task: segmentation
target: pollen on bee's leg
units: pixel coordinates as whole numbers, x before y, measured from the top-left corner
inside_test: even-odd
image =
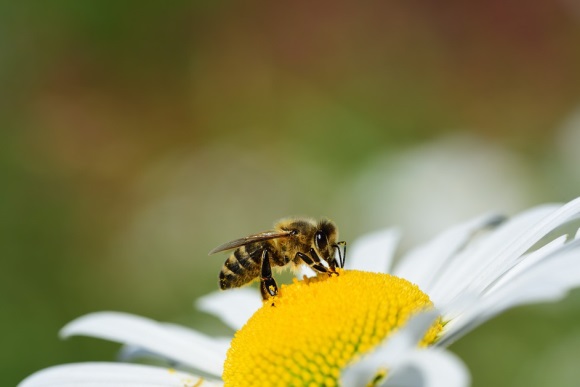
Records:
[[[271,289],[270,287],[270,293],[271,295],[273,290],[274,291],[274,295],[270,296],[267,300],[264,301],[272,303],[270,305],[270,306],[275,307],[276,305],[276,301],[279,295],[280,295],[280,291],[277,289]]]

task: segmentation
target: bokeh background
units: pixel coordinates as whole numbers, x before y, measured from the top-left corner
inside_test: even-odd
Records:
[[[85,313],[102,310],[119,310],[196,327],[210,334],[226,330],[216,319],[194,310],[193,300],[217,288],[216,277],[225,257],[207,256],[207,251],[224,241],[269,228],[275,219],[289,215],[329,216],[340,225],[342,238],[349,240],[378,227],[398,226],[404,235],[400,252],[431,237],[442,228],[492,209],[511,214],[537,203],[568,200],[580,194],[580,7],[575,0],[521,2],[489,1],[262,2],[198,1],[136,2],[55,0],[52,2],[0,2],[0,385],[9,387],[37,369],[65,362],[114,359],[119,345],[84,337],[61,342],[56,333],[66,322]],[[450,348],[467,362],[476,386],[576,386],[580,376],[580,291],[559,303],[518,308],[482,326]]]

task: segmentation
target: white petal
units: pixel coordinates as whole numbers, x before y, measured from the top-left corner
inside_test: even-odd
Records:
[[[501,276],[509,266],[514,262],[545,234],[538,236],[535,229],[554,213],[558,206],[544,205],[521,213],[499,227],[493,232],[481,239],[477,245],[467,247],[454,257],[453,263],[446,266],[439,274],[436,281],[427,293],[438,307],[445,309],[447,305],[460,295],[472,291],[476,293],[478,289],[482,289]],[[486,286],[481,281],[482,277],[486,277]],[[474,287],[475,283],[479,283],[478,287]]]
[[[469,286],[470,289],[479,290],[485,289],[499,277],[505,273],[506,269],[512,267],[513,263],[551,231],[580,215],[580,197],[562,206],[545,217],[529,228],[525,229],[517,238],[506,245],[500,250],[489,260],[487,265],[473,279]]]
[[[298,269],[295,277],[301,280],[305,276],[309,278],[314,277],[318,274],[308,266],[304,264],[302,264]]]
[[[341,375],[342,385],[357,387],[367,386],[380,370],[388,370],[388,377],[381,385],[385,386],[410,387],[464,387],[469,385],[470,381],[469,372],[459,358],[444,350],[437,348],[419,349],[417,345],[438,315],[437,311],[429,311],[414,316],[405,327],[388,339],[372,353],[364,357],[358,362],[347,367]]]
[[[143,365],[112,363],[79,363],[56,366],[42,370],[30,376],[20,383],[17,387],[144,387],[178,387],[193,386],[198,384],[202,387],[215,387],[224,385],[220,382],[204,381],[198,377],[173,370]]]
[[[60,332],[62,338],[77,335],[83,335],[101,338],[139,347],[149,351],[208,373],[214,375],[221,376],[225,355],[222,344],[198,332],[190,331],[187,335],[182,332],[178,335],[175,329],[169,329],[165,325],[146,318],[118,312],[98,312],[81,317],[66,325]]]
[[[262,305],[262,298],[256,290],[248,288],[241,288],[239,289],[233,289],[222,292],[215,292],[199,298],[196,303],[197,308],[201,310],[219,317],[222,321],[235,330],[239,330],[246,322]]]
[[[563,247],[536,265],[523,272],[516,278],[486,297],[491,305],[486,312],[486,316],[492,316],[508,308],[528,303],[557,300],[566,295],[568,291],[580,285],[580,241],[576,241]]]
[[[382,386],[405,387],[465,387],[470,385],[470,374],[463,362],[455,355],[447,351],[437,348],[422,349],[424,350],[416,349],[410,353],[399,363],[397,367],[392,369],[389,376]]]
[[[513,263],[511,268],[506,268],[504,275],[500,277],[486,289],[479,291],[471,289],[464,292],[455,298],[452,302],[442,306],[441,310],[446,319],[455,320],[448,326],[446,326],[446,331],[458,324],[458,320],[464,320],[466,311],[471,310],[480,303],[482,298],[487,298],[514,278],[518,277],[529,268],[548,258],[562,247],[566,240],[566,236],[562,236],[533,252],[525,255],[520,260]]]
[[[341,377],[342,385],[349,386],[365,386],[372,380],[379,370],[384,369],[392,369],[401,359],[408,352],[414,349],[438,315],[436,311],[428,311],[413,316],[405,326],[388,339],[373,352],[365,356],[359,361],[346,367],[343,371]]]
[[[173,334],[182,336],[182,340],[199,340],[206,341],[206,345],[210,345],[218,350],[218,353],[226,353],[229,348],[231,343],[232,337],[208,336],[190,328],[181,325],[170,323],[164,323],[163,325],[167,328],[171,330]]]
[[[510,281],[503,284],[487,294],[483,295],[479,301],[466,308],[463,314],[446,324],[444,338],[438,343],[443,346],[448,345],[462,335],[506,309],[525,304],[558,300],[565,296],[569,290],[580,286],[580,241],[575,241],[550,254],[534,266],[528,268],[520,273]]]
[[[161,358],[171,362],[180,364],[173,359],[169,359],[159,354],[134,345],[124,345],[118,353],[117,358],[120,361],[127,362],[132,361],[138,358],[146,358],[157,359]],[[165,323],[164,326],[169,329],[172,330],[175,335],[182,336],[182,340],[191,340],[192,334],[194,340],[198,338],[199,332],[193,330],[180,325],[170,324]],[[226,353],[230,346],[232,338],[230,337],[211,337],[212,345],[221,353]]]
[[[355,240],[352,245],[348,247],[345,265],[345,269],[353,269],[373,272],[386,273],[389,271],[398,242],[400,238],[400,232],[395,229],[386,229],[374,233],[368,234]]]
[[[425,245],[411,251],[403,257],[394,270],[394,275],[404,278],[418,285],[421,289],[429,294],[432,284],[442,270],[454,256],[459,251],[463,248],[474,235],[478,231],[495,225],[502,221],[504,217],[494,214],[481,216],[447,230],[442,233]]]
[[[547,258],[562,247],[566,241],[566,235],[564,235],[543,246],[539,249],[522,257],[522,259],[514,264],[512,268],[507,271],[504,276],[503,276],[490,286],[488,291],[485,293],[490,293],[506,284],[530,268],[536,265],[543,260]]]

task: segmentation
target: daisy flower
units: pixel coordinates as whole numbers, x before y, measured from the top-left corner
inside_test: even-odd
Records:
[[[566,234],[580,214],[580,198],[563,205],[545,205],[528,210],[508,220],[495,215],[481,216],[443,232],[425,245],[410,251],[395,263],[393,259],[399,236],[395,230],[384,230],[362,237],[350,246],[345,269],[337,276],[306,276],[280,288],[280,293],[273,301],[262,304],[259,294],[247,288],[212,294],[199,300],[198,307],[217,316],[237,331],[234,338],[212,338],[185,328],[120,313],[102,312],[81,317],[63,328],[61,336],[86,335],[117,341],[126,345],[124,352],[129,359],[134,352],[144,351],[171,360],[180,371],[143,365],[111,363],[87,363],[57,366],[34,374],[21,383],[19,387],[77,386],[211,386],[224,384],[234,386],[336,385],[355,386],[381,385],[430,386],[465,386],[469,384],[469,376],[463,364],[444,348],[482,323],[509,308],[528,303],[559,300],[571,289],[580,285],[580,233]],[[193,376],[187,370],[194,370],[205,377]]]

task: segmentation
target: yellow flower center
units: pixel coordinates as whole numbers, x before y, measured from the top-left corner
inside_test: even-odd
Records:
[[[321,275],[282,286],[278,296],[268,301],[251,317],[243,328],[237,332],[231,344],[224,367],[223,378],[226,386],[334,386],[339,384],[340,373],[343,368],[371,350],[406,322],[412,314],[433,306],[428,296],[415,285],[403,279],[386,274],[340,270],[338,276]],[[439,318],[426,334],[421,344],[425,346],[434,342],[443,326]]]

